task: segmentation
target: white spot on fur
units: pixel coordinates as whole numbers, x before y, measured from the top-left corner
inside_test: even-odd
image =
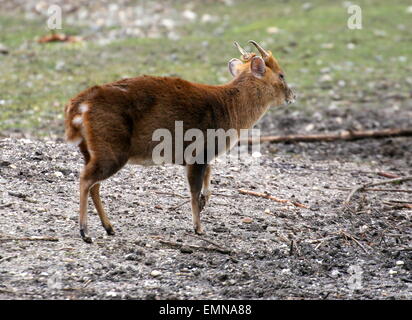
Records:
[[[77,146],[81,143],[83,139],[82,137],[80,137],[70,140],[67,141],[67,142],[72,145]]]
[[[87,112],[89,110],[89,106],[85,103],[82,103],[81,105],[80,103],[79,110],[82,114],[83,113]]]
[[[72,124],[76,126],[80,126],[83,122],[82,116],[78,115],[74,117],[72,121]]]

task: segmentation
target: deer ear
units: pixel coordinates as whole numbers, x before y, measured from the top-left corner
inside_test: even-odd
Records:
[[[240,73],[240,69],[238,67],[243,64],[239,59],[234,58],[229,61],[228,66],[229,70],[233,77],[235,77]]]
[[[258,78],[262,78],[264,75],[266,71],[266,66],[264,60],[260,57],[255,56],[255,57],[252,58],[251,63],[251,71],[254,76]]]

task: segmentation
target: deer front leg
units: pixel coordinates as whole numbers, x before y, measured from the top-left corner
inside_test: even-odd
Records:
[[[203,210],[203,209],[209,201],[210,199],[211,193],[210,189],[211,171],[211,166],[208,164],[207,163],[203,180],[203,187],[202,192],[200,196],[200,202],[201,210]]]
[[[203,232],[201,225],[200,217],[200,213],[203,208],[205,204],[205,199],[201,200],[201,192],[204,180],[205,174],[207,170],[207,164],[195,164],[186,166],[187,172],[187,177],[189,185],[191,196],[191,202],[193,221],[194,231],[198,234],[202,234]]]

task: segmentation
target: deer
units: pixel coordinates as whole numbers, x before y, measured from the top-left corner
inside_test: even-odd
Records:
[[[90,195],[102,224],[108,235],[115,235],[113,226],[108,218],[100,197],[100,186],[102,182],[119,171],[127,164],[153,165],[152,153],[158,142],[152,140],[154,131],[159,128],[169,129],[173,134],[175,121],[183,121],[184,130],[195,128],[204,132],[210,128],[227,130],[233,128],[237,130],[252,128],[271,106],[294,103],[296,95],[286,82],[285,74],[271,51],[265,49],[254,40],[248,41],[257,49],[260,55],[247,51],[235,41],[235,45],[241,55],[240,59],[234,58],[228,62],[228,69],[233,78],[227,83],[219,85],[210,85],[190,82],[177,77],[167,77],[142,75],[88,88],[69,100],[64,110],[65,140],[78,147],[84,159],[84,166],[81,172],[79,184],[80,194],[79,218],[80,236],[87,243],[93,243],[88,231],[88,199]],[[202,234],[203,230],[199,215],[211,198],[211,160],[203,163],[184,163],[189,189],[193,226],[195,234]],[[174,164],[175,156],[170,163]]]

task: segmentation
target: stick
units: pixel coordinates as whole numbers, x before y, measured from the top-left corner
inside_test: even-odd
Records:
[[[358,246],[362,248],[364,252],[368,254],[369,253],[365,247],[353,236],[351,234],[347,233],[344,231],[340,231],[341,235],[354,241]]]
[[[381,185],[391,183],[398,183],[412,180],[412,176],[406,176],[406,177],[391,179],[383,181],[371,183],[363,184],[365,185],[358,186],[352,189],[352,190],[346,199],[344,203],[344,204],[346,207],[349,203],[354,194],[359,191],[364,191],[365,189],[366,188]]]
[[[192,237],[195,238],[202,240],[211,244],[219,248],[220,248],[230,251],[230,250],[215,242],[211,240],[201,237],[197,235],[191,234],[188,233],[187,235]]]
[[[187,200],[175,206],[169,207],[168,210],[174,210],[190,202],[190,200]]]
[[[336,133],[322,134],[300,135],[300,134],[295,135],[275,136],[263,136],[259,138],[251,138],[240,140],[244,142],[246,141],[251,144],[257,143],[268,142],[272,143],[291,142],[318,142],[320,141],[329,142],[341,140],[349,141],[370,138],[374,138],[376,139],[381,138],[403,136],[412,136],[412,129],[385,129],[381,130],[363,130],[353,131],[347,130],[340,132]]]
[[[290,203],[296,206],[296,207],[305,208],[309,208],[305,205],[298,202],[285,199],[280,199],[270,195],[266,193],[261,193],[253,191],[242,189],[237,190],[242,194],[251,195],[271,200],[276,202],[283,203]]]
[[[309,240],[311,239],[304,241],[307,243],[313,244],[316,243],[321,242],[322,244],[322,242],[338,238],[340,236],[328,236],[328,237],[317,239]]]
[[[410,203],[395,203],[391,201],[383,201],[383,203],[389,205],[394,209],[399,209],[403,208],[412,209],[412,204]]]
[[[183,244],[175,242],[164,240],[159,240],[160,243],[171,246],[175,248],[189,247],[190,248],[198,250],[215,251],[220,252],[218,253],[230,254],[231,252],[230,250],[224,249],[217,247],[208,247],[193,245],[187,244]]]
[[[385,192],[395,192],[408,193],[412,193],[412,190],[408,189],[390,189],[372,188],[366,188],[362,191],[368,191]],[[343,190],[347,191],[349,190],[353,190],[353,188],[343,187],[345,188],[341,187],[343,188],[331,188],[329,189],[339,190]]]
[[[179,197],[185,199],[189,197],[187,196],[185,196],[178,194],[170,192],[157,191],[153,191],[157,194],[161,194],[170,196]]]
[[[399,178],[401,177],[395,174],[384,172],[377,172],[377,175],[388,178]]]
[[[50,241],[55,242],[60,240],[58,238],[50,237],[8,237],[2,238],[2,236],[0,236],[0,241],[10,241],[14,240],[21,241]]]

